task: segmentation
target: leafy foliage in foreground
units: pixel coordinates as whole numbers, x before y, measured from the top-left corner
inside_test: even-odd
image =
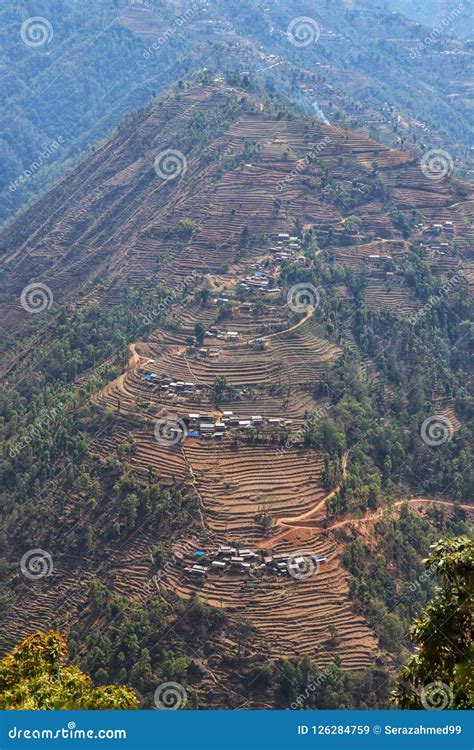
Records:
[[[389,651],[400,668],[407,658],[406,649],[410,647],[408,636],[409,626],[434,594],[436,582],[436,570],[425,571],[421,559],[428,554],[430,544],[434,544],[442,535],[459,535],[469,531],[462,508],[457,508],[452,516],[446,515],[443,509],[432,509],[422,519],[406,505],[401,508],[399,519],[388,514],[375,524],[372,541],[376,545],[370,550],[357,538],[351,540],[347,545],[342,558],[345,566],[351,572],[350,593],[356,610],[364,615],[377,634],[382,649]]]
[[[425,567],[434,571],[440,578],[442,584],[432,601],[415,621],[411,629],[411,636],[418,648],[403,670],[393,697],[403,709],[419,709],[424,706],[419,692],[436,682],[442,684],[450,709],[468,709],[474,707],[474,674],[472,668],[474,654],[472,617],[474,604],[474,539],[467,537],[441,541],[434,546],[431,554],[425,562]]]
[[[66,638],[55,630],[47,633],[36,633],[28,637],[3,658],[0,664],[0,709],[19,709],[24,710],[51,709],[135,709],[138,704],[134,691],[129,687],[108,685],[95,688],[89,676],[80,671],[78,667],[65,664],[67,656],[67,645]]]

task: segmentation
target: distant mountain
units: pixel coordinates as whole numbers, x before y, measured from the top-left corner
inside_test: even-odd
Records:
[[[474,7],[473,0],[461,0],[457,3],[450,0],[377,0],[376,6],[390,10],[395,10],[433,30],[438,34],[457,36],[463,39],[474,39],[473,27]]]
[[[134,283],[151,283],[157,269],[162,280],[173,283],[177,259],[158,242],[149,280],[142,254],[148,256],[148,244],[159,215],[163,224],[174,228],[179,219],[189,215],[200,226],[204,219],[194,202],[198,194],[203,205],[220,183],[224,172],[233,168],[233,158],[226,159],[219,141],[211,148],[209,167],[205,167],[206,149],[237,116],[248,108],[253,112],[258,142],[263,136],[270,160],[287,160],[290,173],[292,163],[304,158],[306,152],[292,143],[291,126],[268,125],[268,135],[263,120],[254,115],[260,91],[263,106],[283,115],[296,112],[290,100],[251,86],[241,102],[235,88],[222,80],[177,89],[175,94],[153,100],[148,106],[126,117],[115,135],[94,149],[64,178],[0,234],[0,270],[3,275],[2,299],[8,309],[9,294],[16,295],[30,278],[48,278],[55,291],[56,302],[73,300],[81,288],[100,281],[100,288],[134,279]],[[302,180],[302,199],[311,201],[305,209],[296,202],[301,222],[316,221],[326,205],[328,213],[323,225],[342,226],[345,217],[375,199],[376,222],[382,237],[404,238],[385,207],[436,219],[437,207],[453,205],[463,198],[470,207],[470,190],[466,183],[431,180],[417,165],[417,160],[403,152],[383,146],[361,135],[348,132],[305,115],[323,145],[314,158],[337,172],[333,189],[313,196],[310,183]],[[153,163],[156,155],[169,148],[184,154],[189,164],[185,182],[157,181]],[[201,251],[208,257],[207,245],[215,241],[211,238],[190,250],[186,242],[179,242],[180,254],[186,266],[194,265],[216,273],[223,259],[210,255],[207,262],[201,259]],[[274,228],[276,220],[271,204],[266,221],[262,216],[263,204],[256,204],[246,223],[254,231]],[[458,207],[455,212],[460,225],[456,237],[457,248],[469,256],[473,230]],[[21,321],[32,322],[31,316],[22,314],[17,298],[13,303],[11,326],[19,310]],[[232,221],[225,230],[239,236],[242,222]],[[359,189],[351,187],[350,180],[372,182]],[[246,153],[244,148],[232,157],[240,164]],[[249,123],[249,154],[255,148]],[[450,175],[454,166],[448,162],[440,165]],[[382,167],[376,178],[374,164]],[[346,163],[342,173],[336,165]],[[272,148],[272,137],[278,140]]]
[[[472,101],[468,72],[473,50],[458,40],[444,39],[419,51],[420,40],[429,32],[400,16],[350,0],[325,0],[316,7],[311,1],[279,0],[268,5],[251,0],[231,4],[226,0],[199,0],[169,4],[161,1],[127,4],[113,0],[93,1],[53,0],[43,4],[39,19],[11,0],[5,0],[0,11],[2,33],[0,135],[2,222],[63,173],[64,169],[119,123],[124,114],[144,104],[153,92],[159,92],[181,77],[188,78],[204,68],[229,74],[246,71],[265,82],[266,87],[290,96],[296,105],[312,109],[329,122],[345,124],[386,143],[421,152],[435,145],[449,151],[461,171],[469,162],[472,129],[469,123]]]

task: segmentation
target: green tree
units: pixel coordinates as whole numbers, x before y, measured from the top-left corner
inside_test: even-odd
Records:
[[[474,708],[474,673],[472,669],[474,654],[473,636],[474,580],[474,540],[466,536],[455,539],[443,540],[434,545],[431,555],[423,562],[426,568],[439,576],[441,583],[433,599],[414,622],[410,634],[417,646],[417,651],[409,660],[402,672],[392,698],[401,707],[407,709],[419,709],[427,706],[460,709]]]
[[[196,295],[198,301],[201,305],[206,306],[209,300],[210,294],[210,293],[209,289],[205,288],[200,290],[199,290]]]
[[[181,236],[185,238],[189,238],[192,234],[194,229],[194,225],[193,221],[189,218],[185,218],[180,220],[179,227],[179,232]]]
[[[196,339],[200,345],[203,341],[205,334],[205,329],[201,323],[196,323],[195,326],[194,330]]]
[[[80,671],[76,665],[66,665],[68,651],[66,637],[55,630],[45,633],[35,633],[29,636],[4,657],[0,663],[0,709],[36,710],[81,709],[100,709],[104,710],[117,709],[135,709],[139,704],[133,689],[123,686],[106,685],[99,687],[94,687],[89,676]]]
[[[247,244],[249,237],[249,229],[247,225],[245,225],[242,229],[240,239],[240,243],[241,247],[243,247]]]
[[[215,380],[213,388],[214,401],[217,407],[221,401],[226,391],[227,387],[227,382],[225,376],[221,375],[218,375]]]
[[[362,223],[361,219],[357,216],[352,214],[353,215],[348,216],[345,222],[346,229],[350,232],[356,232],[360,230]]]

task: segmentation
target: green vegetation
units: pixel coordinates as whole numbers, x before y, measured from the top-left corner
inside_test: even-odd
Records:
[[[148,708],[153,705],[153,693],[158,684],[170,680],[180,682],[189,690],[189,700],[191,707],[201,707],[191,689],[190,679],[200,673],[196,657],[205,658],[206,644],[217,641],[222,636],[228,635],[230,627],[226,617],[222,611],[208,606],[195,597],[190,604],[181,602],[166,603],[162,597],[155,596],[156,590],[153,583],[149,590],[150,594],[145,604],[127,602],[125,598],[115,594],[97,580],[93,580],[88,594],[87,607],[92,614],[104,618],[105,626],[94,625],[91,629],[79,622],[70,637],[72,658],[91,673],[100,685],[109,681],[131,683],[142,696],[142,707]]]
[[[416,652],[408,661],[401,674],[393,699],[401,708],[410,709],[431,708],[474,709],[474,676],[472,668],[474,657],[474,637],[472,619],[474,608],[474,542],[472,537],[443,540],[433,546],[424,564],[429,573],[439,578],[441,586],[436,588],[434,598],[427,604],[410,629],[410,634],[417,648]]]
[[[35,633],[18,645],[0,661],[0,709],[34,710],[43,709],[51,710],[68,709],[108,710],[115,709],[135,709],[139,704],[133,689],[123,686],[106,685],[95,688],[89,676],[81,672],[76,665],[66,665],[67,653],[67,645],[65,637],[54,631],[46,633]]]
[[[382,669],[377,667],[357,672],[349,672],[341,670],[336,663],[322,669],[305,657],[300,660],[279,661],[273,675],[276,683],[277,708],[331,710],[337,709],[348,710],[363,710],[381,708],[385,706],[389,695],[389,675]]]
[[[436,580],[435,570],[426,574],[421,560],[430,547],[443,533],[461,534],[468,529],[463,519],[465,513],[460,509],[453,518],[447,518],[442,510],[431,512],[427,518],[420,518],[405,505],[402,509],[399,519],[392,517],[393,513],[388,509],[384,517],[374,527],[374,548],[369,550],[357,539],[350,541],[343,554],[343,562],[351,574],[350,593],[357,610],[364,614],[378,636],[382,648],[389,651],[401,663],[409,649],[408,630],[413,619],[427,602],[434,591]]]
[[[138,690],[146,708],[159,681],[176,680],[188,686],[205,681],[214,664],[228,680],[230,705],[234,682],[242,692],[282,708],[372,708],[386,705],[391,681],[385,656],[370,669],[348,674],[339,658],[324,671],[316,659],[289,659],[272,665],[261,639],[246,620],[226,617],[223,607],[209,607],[196,596],[186,603],[159,582],[173,556],[175,540],[183,531],[194,539],[202,532],[203,505],[189,461],[178,475],[163,478],[153,469],[154,450],[142,461],[140,438],[149,404],[142,395],[128,408],[99,409],[89,398],[126,368],[131,341],[146,341],[158,327],[177,339],[184,330],[188,346],[203,344],[206,328],[202,322],[181,324],[172,315],[189,301],[206,319],[211,307],[209,290],[166,289],[150,271],[138,291],[118,275],[116,288],[92,278],[71,303],[55,310],[40,323],[28,321],[7,359],[8,381],[0,396],[0,429],[5,449],[1,459],[0,618],[6,617],[10,596],[22,599],[27,584],[17,573],[22,552],[33,547],[53,548],[67,575],[84,575],[82,613],[71,630],[71,658],[100,685],[125,681]],[[334,230],[303,232],[304,216],[290,216],[285,201],[270,201],[270,213],[281,222],[284,213],[304,242],[304,264],[285,262],[277,282],[282,290],[280,303],[289,287],[300,282],[321,289],[321,302],[308,324],[309,331],[343,352],[337,359],[329,358],[304,388],[324,409],[307,411],[297,437],[287,425],[268,430],[251,429],[233,439],[232,448],[238,452],[241,442],[268,444],[284,451],[287,444],[315,450],[323,463],[322,486],[334,492],[326,502],[322,533],[336,520],[374,518],[375,524],[371,546],[363,544],[349,526],[335,533],[347,534],[343,561],[350,575],[349,586],[354,609],[365,617],[379,641],[382,652],[399,667],[409,656],[408,626],[432,594],[435,580],[424,575],[420,560],[439,536],[466,534],[467,524],[461,504],[471,499],[474,485],[469,459],[473,403],[469,388],[467,285],[463,279],[450,295],[448,306],[441,298],[413,323],[403,311],[370,304],[368,267],[356,271],[335,262],[337,243],[358,243],[367,233],[360,205],[379,200],[396,236],[411,237],[416,216],[395,208],[375,166],[349,185],[342,185],[340,163],[332,170],[321,165],[321,196],[346,215],[339,238]],[[228,96],[224,104],[186,116],[177,145],[212,175],[211,182],[259,153],[253,140],[232,156],[211,147],[234,120],[257,109],[248,79],[244,91]],[[435,277],[422,247],[413,245],[403,257],[386,263],[422,305],[434,297],[443,275]],[[435,449],[420,438],[421,426],[441,402],[447,402],[460,420],[449,439]],[[139,239],[165,239],[183,250],[199,224],[194,216],[169,222],[163,232],[151,222]],[[293,393],[282,366],[280,382],[249,387],[245,395],[253,400],[278,397],[285,413]],[[232,237],[236,260],[249,257],[268,239],[239,223]],[[454,499],[454,508],[430,510],[422,519],[399,501],[415,494]],[[216,407],[243,394],[221,374],[209,382],[207,395]],[[116,549],[128,551],[141,572],[130,577],[131,587],[150,573],[142,588],[128,597],[120,595],[127,570]],[[456,700],[466,700],[463,666],[449,657],[434,677],[441,680],[452,670]],[[269,304],[250,290],[237,293],[252,301],[253,314],[265,332],[279,324],[264,322]],[[257,104],[289,121],[295,114],[268,89]],[[264,534],[272,530],[271,505],[263,500],[255,515]],[[329,626],[326,647],[335,653],[345,635],[340,628]],[[408,662],[407,674],[415,687],[424,676],[417,662]],[[190,691],[190,706],[205,709],[207,700],[198,687]],[[127,136],[134,133],[141,114],[126,119],[122,126]],[[216,322],[232,317],[232,306],[225,302],[216,313]],[[130,158],[140,158],[145,144],[132,138]],[[419,626],[414,635],[420,645],[429,626]],[[107,306],[103,291],[115,293],[116,304]],[[133,547],[143,530],[151,536],[141,546]],[[69,700],[60,687],[51,700]],[[441,596],[440,605],[449,604],[450,591]],[[260,341],[259,353],[273,351]],[[12,647],[4,635],[2,649]],[[93,297],[98,302],[73,303]]]
[[[295,94],[295,84],[303,80],[316,85],[323,73],[308,74],[316,62],[335,67],[334,79],[328,71],[323,79],[330,91],[336,90],[321,103],[331,122],[345,122],[354,128],[364,124],[364,117],[375,119],[372,137],[385,137],[388,122],[390,143],[417,146],[420,140],[419,123],[424,125],[422,136],[424,149],[442,139],[443,147],[464,157],[470,143],[469,96],[463,97],[464,63],[470,47],[453,48],[448,39],[438,38],[436,48],[443,44],[448,54],[432,54],[431,46],[413,60],[391,44],[395,27],[404,48],[418,43],[411,22],[370,5],[370,34],[366,24],[366,14],[328,3],[319,9],[319,20],[323,27],[336,29],[345,37],[349,50],[320,38],[317,44],[297,49],[278,34],[268,34],[269,25],[285,31],[289,20],[299,16],[301,9],[295,0],[274,7],[265,15],[255,6],[232,5],[222,0],[215,0],[210,7],[210,18],[231,26],[244,41],[224,44],[218,39],[204,37],[197,31],[201,14],[176,12],[161,0],[148,0],[140,23],[120,0],[104,0],[99,4],[90,0],[64,0],[60,3],[45,0],[40,11],[51,27],[44,44],[30,47],[22,41],[21,28],[32,12],[12,0],[5,0],[0,11],[0,24],[5,31],[4,48],[9,65],[2,80],[3,107],[0,113],[2,171],[0,185],[4,198],[0,224],[29,202],[86,153],[94,154],[95,144],[132,111],[174,82],[178,93],[185,89],[184,77],[210,82],[217,71],[229,70],[228,81],[250,91],[255,85],[253,71],[262,67],[258,57],[248,59],[251,75],[234,74],[236,58],[254,47],[287,60],[295,71],[289,77],[286,65],[267,74],[262,83],[271,94],[280,89],[297,105],[313,113],[312,103],[303,93]],[[351,211],[358,201],[330,184],[327,189],[328,198]],[[152,26],[162,28],[167,42],[154,49],[146,32]],[[455,81],[462,95],[454,100],[443,95],[446,80]],[[349,53],[354,74],[342,81],[336,70],[347,63]],[[203,128],[202,118],[194,116],[188,126],[196,134]],[[241,155],[230,155],[227,161],[235,166]],[[432,96],[419,96],[420,88],[434,92]],[[360,87],[354,83],[361,78],[369,82]],[[402,127],[395,117],[399,112],[404,121]],[[360,115],[354,118],[354,100]],[[461,30],[463,13],[456,19]],[[252,146],[242,158],[248,160]],[[426,36],[420,26],[420,39]]]
[[[305,425],[306,444],[327,452],[339,452],[345,447],[351,450],[349,476],[342,489],[340,499],[343,507],[354,507],[347,497],[361,498],[360,507],[365,509],[367,493],[390,495],[395,486],[400,497],[400,485],[420,494],[440,493],[468,502],[474,490],[474,480],[469,453],[473,399],[469,392],[467,369],[470,327],[466,284],[462,280],[450,294],[448,306],[442,298],[413,324],[407,318],[389,310],[369,307],[365,301],[366,280],[363,273],[356,275],[350,270],[323,256],[312,259],[310,267],[302,269],[289,264],[282,270],[282,281],[287,286],[303,282],[324,290],[318,310],[318,321],[326,336],[346,347],[344,353],[322,379],[315,390],[315,396],[329,400],[331,406],[328,415]],[[434,449],[420,438],[422,422],[434,413],[433,396],[436,392],[452,401],[465,424],[450,439]],[[412,288],[423,302],[436,294],[441,280],[434,281],[424,260],[414,253],[400,262]],[[335,292],[342,282],[353,296],[351,300],[341,299]],[[370,362],[368,380],[361,365],[363,360]],[[314,238],[309,237],[305,244],[310,248]],[[357,345],[347,348],[347,340]]]

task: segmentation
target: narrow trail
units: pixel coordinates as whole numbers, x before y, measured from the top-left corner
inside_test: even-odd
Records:
[[[431,498],[421,497],[413,497],[409,502],[416,502],[436,504],[452,507],[456,503],[453,501],[443,500]],[[464,504],[459,504],[456,506],[468,511],[474,512],[474,505]],[[396,507],[397,506],[404,504],[407,500],[400,500],[395,503]]]
[[[339,491],[346,476],[349,456],[349,450],[343,456],[341,463],[342,475],[341,482],[332,490],[317,502],[310,510],[296,516],[286,517],[278,517],[274,519],[275,526],[287,526],[288,528],[278,534],[263,540],[257,544],[257,548],[264,548],[275,543],[284,538],[296,528],[305,528],[305,526],[298,526],[299,523],[304,522],[312,518],[317,513],[323,509],[326,502],[336,495]]]
[[[349,524],[360,524],[377,521],[385,515],[387,509],[381,509],[376,512],[357,519],[350,518],[338,522],[327,528],[328,531],[333,529],[342,527]],[[454,501],[446,501],[428,498],[417,498],[407,499],[396,501],[392,507],[399,507],[405,504],[425,503],[427,504],[447,506],[452,508],[455,504]],[[469,511],[474,512],[474,506],[464,505],[459,505],[458,507]]]
[[[144,356],[139,355],[136,349],[137,344],[133,343],[129,345],[131,355],[122,373],[116,378],[108,383],[99,391],[94,395],[94,399],[97,403],[101,397],[106,396],[116,388],[122,393],[125,393],[124,384],[125,379],[128,373],[137,368],[148,359]]]
[[[289,525],[298,523],[300,521],[311,519],[313,515],[322,509],[327,501],[336,495],[339,491],[346,476],[347,472],[348,458],[349,454],[347,451],[343,456],[341,463],[342,475],[341,482],[332,490],[316,503],[316,505],[308,511],[300,515],[288,517],[281,517],[276,520],[276,525]]]
[[[304,317],[300,319],[297,323],[286,329],[279,331],[260,337],[250,339],[245,343],[249,344],[257,342],[257,338],[261,338],[265,339],[265,341],[291,332],[295,330],[308,321],[314,314],[315,308],[311,307],[308,310],[308,311]]]
[[[212,539],[212,534],[207,525],[205,519],[205,504],[201,493],[199,490],[194,470],[189,460],[183,445],[181,445],[181,452],[190,477],[190,484],[193,488],[198,498],[199,504],[198,510],[200,519],[201,525],[206,534],[208,534]]]
[[[268,537],[257,544],[257,548],[273,547],[277,543],[298,529],[320,529],[324,533],[349,525],[358,525],[375,522],[384,517],[389,509],[383,508],[359,518],[348,518],[344,519],[324,528],[321,525],[321,519],[313,519],[314,515],[322,509],[327,501],[336,495],[340,488],[347,472],[348,454],[347,452],[342,460],[343,478],[336,488],[326,495],[310,510],[298,516],[274,518],[275,526],[285,526],[286,528],[272,537]],[[438,505],[452,508],[456,505],[453,501],[422,497],[415,497],[410,499],[402,499],[395,502],[391,508],[397,508],[405,504],[411,505],[418,504]],[[457,507],[474,514],[474,505],[458,504]]]
[[[136,350],[136,344],[132,343],[129,347],[130,348],[131,356],[123,373],[115,381],[122,391],[123,383],[127,374],[127,373],[140,366],[143,363],[141,362],[146,360],[146,357],[142,357]]]

